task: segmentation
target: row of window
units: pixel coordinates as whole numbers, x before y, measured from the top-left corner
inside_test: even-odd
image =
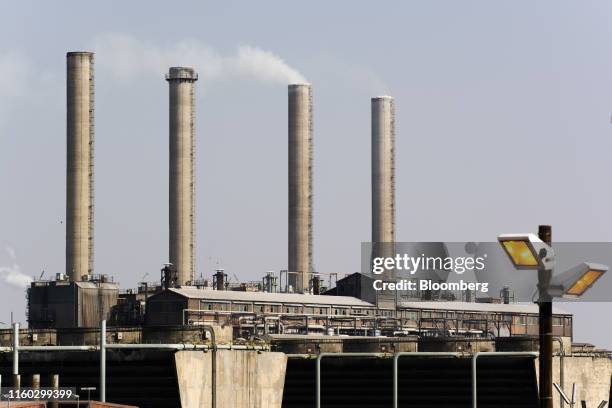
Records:
[[[211,302],[201,301],[200,310],[218,311],[295,314],[350,316],[376,316],[376,310],[372,308],[357,308],[322,306],[311,306],[276,304],[264,304],[231,302]],[[493,315],[481,313],[471,313],[448,311],[429,311],[401,310],[398,317],[414,321],[430,318],[469,320],[495,320],[512,321],[517,325],[523,325],[534,326],[538,324],[538,317],[534,315],[514,315],[497,313]],[[172,302],[154,302],[149,305],[151,312],[163,312],[180,311],[183,307],[182,303]],[[553,326],[571,326],[571,317],[558,317],[553,317]],[[379,310],[379,315],[386,317],[395,317],[396,313],[394,310]]]
[[[201,310],[218,311],[247,312],[266,313],[306,314],[323,315],[345,315],[374,314],[376,310],[358,309],[354,308],[328,307],[302,306],[275,304],[230,303],[215,302],[201,302]]]
[[[515,316],[514,324],[519,325],[523,325],[534,326],[538,325],[538,316]],[[552,322],[553,326],[565,326],[569,327],[571,324],[571,317],[553,317]]]

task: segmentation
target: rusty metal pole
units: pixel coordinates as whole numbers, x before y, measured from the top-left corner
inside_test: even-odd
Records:
[[[31,381],[31,388],[35,390],[41,389],[40,388],[40,374],[32,374]]]
[[[538,281],[539,297],[538,301],[539,313],[539,373],[540,377],[539,382],[540,408],[553,408],[553,398],[552,394],[553,386],[552,382],[553,344],[552,307],[552,299],[548,294],[548,289],[553,271],[542,268],[538,268]],[[551,246],[552,238],[551,226],[547,225],[540,225],[538,231],[538,235],[540,239]]]

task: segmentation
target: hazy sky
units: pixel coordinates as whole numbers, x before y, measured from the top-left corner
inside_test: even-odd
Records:
[[[157,280],[162,263],[167,260],[168,90],[163,75],[169,65],[193,65],[200,74],[197,92],[197,272],[208,278],[217,264],[243,280],[260,278],[267,270],[285,269],[287,253],[287,82],[306,78],[314,88],[314,258],[317,271],[346,273],[359,270],[360,242],[370,240],[370,96],[388,93],[396,98],[397,239],[403,241],[491,241],[501,232],[534,231],[539,223],[552,223],[555,241],[612,241],[611,189],[612,155],[612,4],[608,1],[445,1],[182,2],[178,7],[167,1],[127,2],[5,2],[0,17],[0,319],[7,323],[11,309],[23,321],[25,304],[17,270],[29,276],[64,272],[65,194],[65,52],[73,50],[96,51],[95,272],[113,275],[126,287],[133,286],[148,272],[147,280]],[[598,319],[609,320],[611,304],[565,307],[577,311],[575,339],[612,347],[612,328],[603,328]]]

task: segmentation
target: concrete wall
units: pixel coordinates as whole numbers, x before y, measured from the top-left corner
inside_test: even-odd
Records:
[[[609,401],[610,397],[612,370],[612,359],[600,356],[566,356],[564,359],[564,381],[562,387],[567,395],[571,397],[572,384],[575,383],[577,388],[576,393],[577,406],[581,406],[579,401],[586,400],[588,408],[596,408],[602,400]],[[553,359],[553,382],[560,385],[560,357],[556,355]],[[553,389],[553,400],[555,408],[561,408],[561,399],[559,393]],[[535,360],[536,371],[539,379],[539,362]],[[567,403],[564,407],[568,408]]]
[[[514,336],[512,337],[497,337],[495,340],[495,351],[539,351],[539,336]],[[569,337],[561,337],[564,353],[569,356],[572,352],[572,339]],[[553,353],[559,353],[561,348],[561,343],[558,341],[553,341]]]
[[[148,326],[143,328],[143,337],[146,343],[187,343],[200,344],[207,343],[207,336],[210,336],[202,327],[196,326]],[[219,344],[230,344],[232,341],[233,330],[232,326],[222,326],[213,324],[212,326],[215,333],[216,342]]]
[[[485,339],[456,337],[451,338],[421,337],[418,341],[418,351],[425,352],[467,352],[471,353],[478,352],[491,352],[495,351],[495,342],[489,339]]]
[[[391,337],[361,337],[352,336],[350,337],[343,337],[343,352],[381,352],[385,353],[394,352],[416,352],[418,348],[417,336],[409,336],[397,338]]]
[[[216,354],[216,408],[223,408],[247,407],[252,408],[281,408],[287,360],[286,355],[282,353],[270,352],[259,353],[255,351],[219,350]],[[212,388],[211,375],[211,352],[191,351],[180,351],[175,354],[175,359],[181,404],[182,408],[196,408],[211,407]]]

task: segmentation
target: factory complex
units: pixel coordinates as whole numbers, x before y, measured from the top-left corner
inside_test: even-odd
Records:
[[[196,94],[197,72],[192,67],[170,67],[165,77],[169,88],[169,211],[168,264],[160,265],[159,280],[139,283],[138,288],[121,288],[110,275],[96,273],[94,259],[94,154],[95,128],[94,53],[69,51],[67,61],[66,269],[50,279],[33,281],[27,291],[27,327],[0,330],[0,371],[2,386],[32,386],[31,378],[59,376],[59,383],[77,387],[95,385],[95,399],[143,407],[248,407],[469,406],[478,398],[480,406],[498,406],[501,397],[509,407],[530,406],[537,402],[538,305],[513,303],[512,287],[493,294],[481,283],[448,283],[434,280],[420,286],[416,297],[406,299],[395,292],[399,282],[390,268],[375,276],[362,273],[319,274],[313,266],[313,85],[288,84],[288,223],[287,264],[283,270],[264,272],[258,281],[230,282],[224,269],[213,271],[204,279],[196,279],[196,207],[195,196]],[[391,95],[371,98],[371,226],[372,258],[393,257],[387,244],[395,242],[395,103]],[[584,397],[591,407],[611,396],[612,353],[587,344],[575,344],[573,315],[553,306],[554,381],[590,390]],[[371,383],[367,396],[354,385],[366,379]],[[464,291],[465,297],[450,296],[452,290]],[[554,407],[561,407],[562,399],[555,396]],[[477,357],[483,364],[475,371]]]

